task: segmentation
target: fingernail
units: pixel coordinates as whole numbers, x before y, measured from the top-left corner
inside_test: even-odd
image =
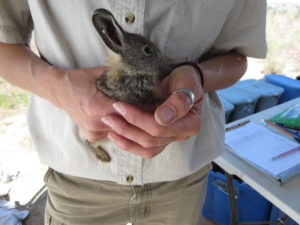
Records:
[[[116,111],[122,115],[125,115],[125,111],[123,107],[119,104],[117,103],[113,103],[113,106]]]
[[[106,117],[102,117],[101,120],[104,124],[110,127],[112,127],[112,123],[111,120],[110,120]]]
[[[166,124],[172,121],[175,117],[175,111],[171,108],[166,106],[164,107],[160,110],[158,119],[159,119],[161,123]]]

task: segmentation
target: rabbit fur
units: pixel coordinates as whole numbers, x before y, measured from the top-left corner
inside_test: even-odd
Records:
[[[115,100],[137,105],[156,103],[162,100],[161,93],[159,87],[160,82],[169,74],[170,68],[164,64],[164,60],[158,48],[150,41],[140,35],[124,31],[111,13],[105,9],[97,9],[94,13],[92,19],[94,26],[105,44],[108,48],[107,53],[108,70],[97,79],[96,86],[98,90]],[[101,146],[101,141],[91,142],[89,144],[97,159],[101,160],[103,162],[108,162],[112,160],[109,155]]]
[[[108,48],[108,71],[101,75],[97,81],[97,89],[101,91],[105,94],[116,100],[126,102],[132,104],[144,104],[157,102],[162,97],[158,87],[160,82],[168,73],[168,69],[158,48],[153,43],[142,36],[137,34],[129,33],[123,30],[114,17],[110,12],[104,9],[99,9],[94,12],[92,20],[95,27],[100,36]]]

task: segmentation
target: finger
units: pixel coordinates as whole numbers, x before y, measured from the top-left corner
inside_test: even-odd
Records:
[[[157,108],[154,115],[156,120],[160,125],[165,126],[166,126],[181,118],[186,115],[189,111],[192,105],[191,99],[184,93],[180,92],[175,92],[162,104]]]
[[[127,122],[139,128],[152,136],[157,137],[172,137],[179,138],[194,135],[200,128],[200,114],[198,110],[200,103],[196,103],[194,108],[191,109],[188,114],[181,119],[176,121],[168,126],[162,126],[157,123],[153,115],[149,113],[142,111],[138,108],[123,102],[119,102],[114,104],[114,108],[118,111]]]
[[[189,111],[193,105],[193,101],[192,97],[188,93],[180,92],[176,92],[180,89],[184,89],[189,90],[192,92],[195,102],[201,101],[202,97],[202,93],[201,84],[197,73],[193,67],[189,66],[182,66],[173,70],[169,76],[164,80],[162,85],[164,89],[167,89],[171,95],[159,106],[155,112],[155,118],[158,123],[163,126],[167,126],[176,121],[187,115]]]
[[[180,135],[190,137],[195,135],[199,133],[201,125],[201,117],[198,111],[193,108],[192,108],[187,115],[186,115],[179,120],[174,121],[171,125],[168,126],[169,129],[176,130],[180,131],[181,132],[176,135]]]
[[[94,120],[98,119],[102,116],[111,113],[116,113],[116,112],[112,106],[113,103],[116,102],[116,101],[97,90],[95,90],[95,93],[93,93],[91,98],[82,100],[81,103],[81,108],[85,115]]]
[[[199,76],[193,67],[186,65],[188,66],[182,66],[178,67],[172,71],[170,75],[164,80],[162,85],[169,90],[170,94],[181,88],[188,88],[192,91],[194,92],[197,101],[201,98],[200,90],[202,86]]]
[[[119,116],[110,115],[102,118],[102,121],[109,126],[115,132],[119,135],[124,137],[129,140],[136,143],[141,146],[145,148],[149,148],[158,147],[168,144],[177,139],[174,137],[156,137],[152,136],[141,129],[129,123],[123,118]]]
[[[107,138],[108,132],[83,132],[86,140],[90,141],[88,142],[93,142],[106,139]]]
[[[105,66],[102,66],[98,67],[88,68],[82,69],[88,72],[90,74],[96,77],[100,77],[107,69],[107,67]]]
[[[126,137],[121,136],[114,132],[109,132],[108,137],[109,139],[118,145],[118,147],[124,150],[148,159],[152,158],[158,154],[163,150],[165,146],[161,147],[147,148],[142,147],[136,143],[132,141],[125,138]]]
[[[113,104],[113,106],[118,113],[129,123],[139,128],[152,136],[157,137],[170,137],[174,135],[169,135],[166,133],[166,129],[158,124],[155,120],[153,114],[143,111],[140,109],[129,104],[122,102],[118,102]]]
[[[97,120],[88,120],[84,121],[82,126],[84,130],[93,132],[106,131],[111,130],[110,127],[105,124],[101,121],[101,119]]]

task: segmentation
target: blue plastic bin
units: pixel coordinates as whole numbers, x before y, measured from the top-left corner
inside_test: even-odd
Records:
[[[234,105],[234,109],[230,115],[229,118],[228,122],[230,122],[250,115],[254,112],[257,101],[258,100],[260,96],[258,94],[254,94],[244,90],[240,88],[235,85],[231,86],[231,87],[217,91],[217,93],[220,97],[225,99]]]
[[[202,213],[203,216],[213,221],[219,225],[230,225],[230,203],[228,195],[226,191],[227,184],[226,183],[226,179],[224,175],[218,172],[210,171],[208,179],[208,184],[207,193]],[[258,193],[246,184],[234,180],[236,192],[237,201],[238,209],[238,221],[240,222],[265,221],[269,220],[271,212],[272,204],[263,197]]]
[[[281,217],[285,215],[280,209],[273,205],[272,208],[271,212],[270,221],[276,221],[281,218]],[[285,225],[299,225],[299,224],[295,222],[295,221],[290,218],[285,222]]]
[[[236,83],[236,86],[254,94],[258,94],[260,97],[257,102],[254,113],[255,112],[259,112],[274,106],[277,105],[280,97],[284,91],[284,89],[283,88],[266,82],[261,80],[249,79],[246,80],[243,80]]]
[[[266,82],[279,86],[283,88],[284,88],[284,92],[281,96],[279,100],[279,103],[282,103],[288,101],[297,97],[300,97],[300,80],[293,79],[279,74],[266,74],[265,77]]]
[[[235,108],[233,104],[232,104],[228,101],[225,99],[221,97],[220,96],[220,100],[224,108],[225,114],[225,121],[228,121],[231,114],[234,109]]]

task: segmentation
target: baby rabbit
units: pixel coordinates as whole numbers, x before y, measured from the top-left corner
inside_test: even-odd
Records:
[[[109,49],[108,50],[108,70],[98,78],[96,85],[97,89],[113,99],[137,105],[157,102],[161,100],[159,85],[162,80],[169,72],[168,66],[163,64],[164,61],[160,52],[154,44],[142,36],[137,34],[129,33],[123,30],[114,17],[110,12],[104,9],[96,9],[92,18],[93,23],[100,36]],[[108,162],[111,160],[107,152],[100,147],[100,142],[96,142],[90,143],[97,158],[104,162]]]
[[[108,71],[102,75],[100,77],[97,82],[97,89],[114,99],[132,104],[143,104],[156,102],[160,97],[158,86],[160,82],[168,73],[167,68],[163,63],[164,61],[160,52],[156,46],[145,38],[140,35],[129,33],[123,30],[110,12],[104,9],[97,9],[94,13],[92,20],[95,27],[102,39],[110,50],[108,52]]]

